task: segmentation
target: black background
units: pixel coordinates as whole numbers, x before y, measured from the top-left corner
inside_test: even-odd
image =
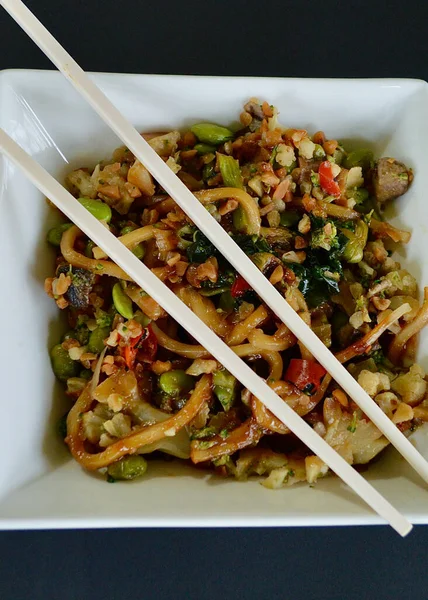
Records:
[[[351,600],[355,599],[424,600],[428,597],[427,557],[428,529],[419,527],[404,541],[387,528],[306,529],[145,530],[37,532],[0,532],[0,600],[54,600],[179,599],[247,598],[299,600]],[[268,2],[225,0],[178,0],[122,2],[118,0],[32,0],[27,3],[86,70],[115,72],[322,77],[412,77],[428,80],[426,0],[346,0],[272,0]],[[0,68],[51,68],[50,63],[7,15],[0,12]]]

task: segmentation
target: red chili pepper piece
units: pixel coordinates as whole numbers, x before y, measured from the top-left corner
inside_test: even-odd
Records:
[[[242,276],[238,274],[231,288],[231,294],[233,298],[239,297],[249,290],[252,289],[251,287]]]
[[[325,161],[320,164],[318,172],[319,176],[320,186],[326,193],[335,197],[340,197],[341,191],[338,183],[334,180],[331,163],[329,161]]]
[[[298,389],[307,393],[312,394],[316,392],[320,384],[322,377],[326,374],[326,370],[318,363],[314,361],[299,359],[291,359],[284,378],[295,385]]]

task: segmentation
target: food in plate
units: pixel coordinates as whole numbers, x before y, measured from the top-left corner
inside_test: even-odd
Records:
[[[427,385],[423,369],[415,363],[418,333],[428,320],[428,287],[422,304],[418,299],[417,280],[392,257],[395,245],[408,243],[411,235],[382,220],[384,205],[405,193],[412,181],[413,171],[394,157],[375,158],[370,150],[346,148],[320,131],[311,135],[305,130],[282,127],[275,107],[252,98],[243,108],[238,131],[210,123],[197,123],[190,130],[143,134],[153,148],[248,255],[267,278],[403,432],[411,432],[428,417]],[[272,489],[302,481],[313,483],[329,471],[292,433],[194,340],[73,224],[65,222],[48,231],[47,240],[57,251],[55,271],[45,282],[45,290],[67,314],[69,330],[50,352],[54,373],[65,385],[71,408],[62,421],[62,434],[74,458],[86,469],[106,474],[108,481],[133,479],[145,474],[148,456],[173,456],[242,480],[252,475],[265,475],[262,484]],[[65,183],[82,205],[102,222],[244,360],[350,464],[367,464],[389,444],[387,440],[273,313],[157,183],[127,148],[117,148],[110,160],[70,172]]]

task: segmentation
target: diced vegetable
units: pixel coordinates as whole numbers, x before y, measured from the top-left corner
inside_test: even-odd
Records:
[[[214,393],[222,405],[224,410],[227,411],[232,407],[236,397],[237,387],[237,379],[225,369],[221,369],[214,372],[213,375]]]
[[[291,210],[285,210],[285,211],[281,213],[280,220],[280,225],[286,227],[290,227],[298,223],[301,217],[301,216],[297,211]]]
[[[238,298],[243,295],[248,291],[252,288],[251,287],[245,280],[242,276],[238,274],[232,286],[231,291],[231,296],[234,298]]]
[[[224,185],[228,187],[243,188],[243,181],[239,165],[239,161],[230,156],[222,154],[218,154],[218,161]]]
[[[373,162],[374,158],[373,151],[366,149],[359,149],[349,153],[347,157],[345,158],[344,163],[345,168],[350,169],[357,166],[362,167],[363,170],[370,168]]]
[[[291,359],[285,375],[285,379],[293,384],[303,392],[311,395],[315,393],[320,385],[321,379],[326,373],[325,369],[318,363],[310,360],[296,359]]]
[[[190,131],[197,137],[199,141],[206,144],[210,144],[216,146],[224,143],[227,141],[231,140],[234,136],[233,132],[227,128],[213,124],[207,123],[200,123],[192,126]]]
[[[354,231],[347,229],[342,229],[342,233],[350,240],[347,242],[343,252],[343,258],[350,263],[359,263],[362,259],[365,246],[367,242],[368,232],[368,225],[362,220],[357,220]]]
[[[329,161],[325,161],[320,164],[318,172],[319,176],[320,186],[326,193],[335,197],[340,197],[341,193],[338,183],[334,181],[332,166]]]

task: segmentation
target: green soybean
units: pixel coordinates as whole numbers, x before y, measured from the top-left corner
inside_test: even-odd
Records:
[[[85,208],[96,218],[101,221],[108,223],[110,222],[112,216],[112,212],[110,206],[100,200],[96,200],[88,198],[79,198],[78,200],[81,205]]]
[[[132,253],[139,259],[141,260],[145,255],[145,248],[143,243],[140,243],[132,249]]]
[[[138,310],[134,315],[133,319],[139,323],[142,327],[147,327],[147,326],[151,321],[151,320],[146,314],[141,311]]]
[[[47,234],[46,237],[47,242],[56,247],[59,247],[63,233],[71,227],[73,223],[64,223],[50,229]]]
[[[143,476],[147,470],[147,461],[142,456],[136,455],[124,457],[118,461],[109,465],[107,469],[108,476],[113,480],[132,480]]]
[[[353,167],[359,166],[364,169],[368,169],[372,165],[374,158],[373,151],[366,149],[359,149],[354,151],[350,152],[344,161],[344,166],[349,169]]]
[[[216,151],[216,147],[208,144],[200,143],[194,146],[194,149],[197,150],[198,154],[202,155],[210,153],[215,153]]]
[[[59,380],[64,381],[71,377],[74,377],[78,375],[80,365],[77,361],[73,361],[70,357],[68,351],[63,348],[61,344],[58,344],[53,347],[50,353],[52,368],[55,375]]]
[[[124,226],[120,231],[120,235],[125,235],[137,229],[137,226],[135,225],[126,225],[128,226]]]
[[[280,224],[285,227],[289,227],[294,225],[298,223],[301,217],[297,211],[291,210],[286,210],[280,214]]]
[[[105,348],[104,341],[109,335],[110,331],[110,327],[98,327],[92,331],[89,337],[88,346],[88,350],[93,353],[98,354]]]
[[[119,283],[116,283],[113,287],[112,292],[112,296],[114,305],[118,313],[127,319],[132,319],[133,317],[132,301],[126,294]]]
[[[239,165],[239,161],[230,156],[222,154],[218,154],[218,161],[220,170],[223,180],[224,186],[243,189],[243,181],[242,176]]]
[[[162,374],[159,379],[159,385],[163,392],[169,395],[183,395],[193,389],[195,382],[194,378],[187,374],[182,370],[172,370]]]
[[[224,127],[209,123],[200,123],[192,126],[191,130],[200,142],[207,144],[216,146],[224,143],[227,141],[231,140],[234,136],[233,132],[229,129]]]

